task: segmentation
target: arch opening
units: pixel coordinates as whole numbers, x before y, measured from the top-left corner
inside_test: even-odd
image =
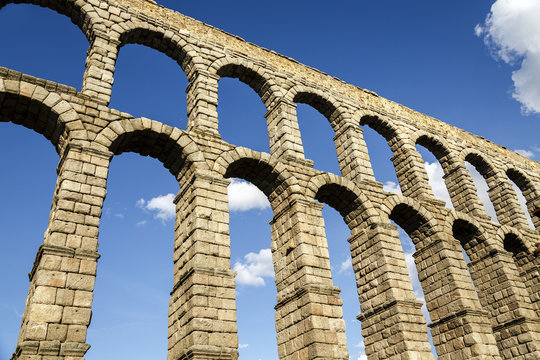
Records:
[[[276,201],[286,186],[282,177],[269,163],[250,158],[241,158],[228,165],[223,177],[231,179],[231,183],[228,187],[229,217],[229,224],[231,243],[231,268],[237,272],[236,287],[237,320],[240,356],[251,358],[263,356],[270,358],[278,358],[279,337],[276,331],[278,318],[274,310],[278,286],[275,273],[277,264],[280,258],[275,242],[275,233],[271,235],[270,226],[274,213],[270,203]],[[267,346],[271,338],[278,339],[275,346]],[[257,332],[247,331],[254,328],[258,328]],[[260,349],[265,349],[262,354]]]
[[[322,211],[328,256],[331,268],[332,282],[341,289],[340,296],[343,302],[342,309],[342,315],[346,325],[345,330],[346,340],[350,358],[361,358],[366,356],[361,322],[356,317],[360,309],[360,296],[356,278],[360,276],[354,268],[352,254],[353,246],[343,239],[350,239],[353,230],[359,223],[358,218],[362,218],[364,207],[357,194],[343,186],[333,183],[327,183],[319,188],[315,195],[315,199],[319,202],[327,205]]]
[[[416,149],[420,154],[424,162],[424,167],[427,173],[429,182],[435,197],[445,202],[445,206],[450,209],[454,209],[444,178],[445,170],[441,163],[441,159],[442,159],[449,154],[444,147],[433,140],[426,137],[420,137],[416,143]]]
[[[52,9],[39,7],[32,4],[10,4],[2,8],[0,2],[0,33],[10,35],[0,37],[0,46],[3,50],[0,54],[0,65],[27,74],[81,89],[88,46],[88,41],[83,32],[79,31],[65,16],[58,13]],[[35,54],[46,54],[47,58],[44,62],[42,57]],[[43,31],[35,31],[36,27]],[[32,23],[31,27],[26,25]]]
[[[188,85],[187,77],[178,64],[180,57],[176,54],[177,50],[165,41],[165,45],[155,44],[148,40],[131,37],[127,39],[134,42],[138,41],[142,43],[131,44],[121,47],[116,64],[115,79],[112,91],[110,107],[121,110],[129,110],[130,114],[136,117],[144,116],[153,120],[157,120],[172,127],[187,129],[187,110],[186,95],[184,91]],[[168,53],[160,46],[165,46],[165,49],[172,49],[173,53]],[[149,34],[147,39],[153,39]],[[160,52],[162,50],[168,57]]]
[[[2,251],[0,251],[0,271],[2,275],[2,291],[0,291],[0,339],[0,358],[9,359],[16,348],[22,317],[25,310],[25,301],[29,292],[28,274],[32,267],[38,249],[43,243],[43,234],[47,226],[57,177],[56,168],[59,159],[57,154],[44,137],[23,127],[12,124],[0,124],[0,152],[3,156],[0,162],[3,176],[0,177],[0,185],[2,197],[2,219],[0,229],[0,239],[2,239]]]
[[[88,343],[93,345],[84,357],[90,360],[112,357],[117,358],[163,358],[167,357],[168,308],[173,281],[173,254],[175,209],[173,198],[179,190],[179,184],[153,159],[143,158],[133,152],[146,153],[135,145],[136,139],[127,137],[120,144],[116,153],[123,155],[114,157],[111,163],[107,185],[108,194],[103,206],[100,228],[99,243],[100,258],[98,264],[92,311],[92,322],[88,329]]]
[[[534,230],[535,228],[534,220],[531,216],[531,212],[535,207],[534,201],[535,197],[536,199],[535,190],[529,180],[520,172],[514,169],[509,169],[506,173],[509,181],[513,188],[516,194],[518,201],[528,223],[530,228]],[[538,219],[538,223],[540,226],[540,219]]]
[[[391,193],[402,194],[395,167],[392,161],[394,157],[394,153],[391,148],[389,142],[395,136],[395,132],[390,128],[386,127],[377,117],[362,117],[361,123],[363,130],[364,139],[368,148],[368,152],[375,179],[383,184],[383,190]]]
[[[218,72],[222,76],[218,84],[218,94],[219,104],[217,108],[218,114],[218,124],[219,132],[224,140],[232,144],[239,146],[244,146],[257,151],[270,153],[270,144],[267,124],[264,116],[266,112],[266,108],[257,92],[263,91],[262,88],[261,79],[253,80],[258,78],[248,74],[253,74],[248,71],[234,72]]]
[[[236,300],[238,336],[240,357],[249,358],[263,357],[268,358],[278,358],[277,344],[275,340],[277,336],[274,309],[277,294],[271,246],[271,236],[269,223],[273,215],[271,207],[265,194],[252,183],[238,178],[232,178],[232,182],[228,187],[230,245],[231,259],[231,268],[237,272],[236,279]],[[242,177],[241,171],[237,171],[236,176]]]
[[[341,172],[336,152],[336,148],[334,140],[335,132],[329,119],[334,111],[332,106],[314,100],[309,101],[301,96],[297,96],[301,100],[295,99],[298,103],[297,108],[297,116],[303,147],[307,158],[314,161],[314,168],[320,170],[340,175]],[[331,112],[327,117],[324,115]]]
[[[499,223],[496,211],[491,200],[488,192],[489,188],[488,183],[486,179],[490,171],[487,163],[480,161],[478,157],[468,156],[465,161],[465,166],[471,176],[476,189],[477,194],[485,209],[486,215],[490,217],[492,221]]]
[[[431,329],[428,325],[431,321],[430,311],[436,311],[435,305],[430,302],[437,299],[435,292],[425,294],[422,282],[428,283],[430,279],[419,277],[421,273],[429,273],[428,267],[431,265],[431,261],[426,261],[422,256],[414,255],[420,250],[427,246],[432,241],[431,237],[434,231],[428,220],[419,212],[409,205],[403,204],[398,204],[392,210],[389,217],[393,225],[397,226],[397,231],[405,260],[407,270],[414,294],[417,300],[422,302],[422,313],[426,321],[426,325],[429,342],[431,346],[431,351],[436,358],[438,358]],[[431,289],[430,285],[427,289]]]

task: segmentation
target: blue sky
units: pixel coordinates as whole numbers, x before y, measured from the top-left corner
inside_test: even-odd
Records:
[[[330,7],[327,1],[212,1],[190,2],[171,0],[157,2],[323,71],[331,75],[486,138],[537,160],[540,156],[540,75],[540,29],[536,24],[540,11],[534,0],[506,0],[490,1],[333,1]],[[86,355],[87,360],[165,358],[167,309],[172,280],[173,225],[169,199],[180,190],[174,179],[157,160],[129,153],[113,158],[100,230],[100,252],[92,321],[86,341],[93,346]],[[8,358],[14,350],[28,288],[28,274],[46,228],[56,177],[57,153],[44,137],[15,124],[1,123],[0,132],[2,206],[0,210],[0,272],[2,279],[0,294],[0,358]],[[232,267],[239,272],[237,298],[240,353],[243,359],[277,360],[273,310],[276,295],[268,253],[272,213],[258,193],[237,180],[231,188],[231,228]],[[88,42],[71,20],[50,10],[28,5],[9,5],[0,10],[0,65],[81,89]],[[120,50],[110,106],[137,116],[144,116],[186,129],[185,76],[175,62],[152,49],[129,44]],[[221,136],[228,142],[267,152],[269,148],[262,102],[250,88],[235,79],[221,79],[218,110]],[[336,211],[327,207],[323,210],[335,284],[341,287],[351,360],[363,359],[361,325],[354,317],[360,312],[348,249],[349,231]],[[306,156],[315,161],[315,168],[339,174],[331,129],[326,119],[307,105],[298,105],[298,115]],[[398,191],[389,148],[382,138],[366,128],[365,135],[377,180]],[[430,174],[441,173],[434,159],[423,152]],[[402,235],[407,263],[412,266],[412,247]],[[444,185],[435,177],[431,180],[436,194],[444,195]],[[422,298],[417,282],[413,281],[418,297]]]

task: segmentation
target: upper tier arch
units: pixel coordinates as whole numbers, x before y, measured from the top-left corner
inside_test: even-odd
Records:
[[[93,39],[96,31],[106,33],[106,28],[102,18],[98,14],[93,6],[88,3],[75,0],[51,0],[49,1],[43,1],[39,2],[39,6],[46,7],[62,15],[64,15],[71,19],[72,22],[78,26],[90,43]],[[36,0],[0,0],[0,10],[8,4],[36,4]]]

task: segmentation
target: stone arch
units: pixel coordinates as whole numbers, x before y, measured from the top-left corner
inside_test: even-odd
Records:
[[[525,228],[529,228],[524,214],[519,205],[517,195],[507,180],[507,175],[502,171],[498,169],[489,161],[485,155],[476,150],[466,149],[462,155],[463,159],[473,165],[486,181],[488,186],[488,194],[496,213],[497,218],[502,225],[519,226]]]
[[[538,276],[539,269],[537,264],[535,264],[535,257],[532,251],[536,249],[536,244],[533,243],[517,229],[503,226],[497,232],[498,240],[502,242],[504,248],[511,256],[521,283],[523,284],[527,292],[528,297],[535,312],[537,317],[540,317],[540,280]],[[528,242],[524,240],[529,240]]]
[[[437,136],[422,130],[414,132],[411,136],[411,140],[414,144],[423,146],[431,152],[437,159],[440,162],[443,169],[447,170],[447,167],[451,166],[455,160],[455,157],[446,141]]]
[[[178,180],[183,176],[183,172],[189,170],[193,164],[194,170],[204,171],[208,170],[208,166],[196,143],[189,134],[180,130],[158,122],[144,118],[119,120],[111,123],[98,134],[94,142],[101,150],[110,151],[116,155],[126,152],[136,152],[143,156],[150,156],[159,160]]]
[[[297,85],[288,90],[287,94],[285,96],[286,99],[294,103],[302,103],[311,106],[324,116],[329,122],[335,133],[337,134],[342,126],[345,119],[350,119],[352,115],[347,112],[342,103],[332,95],[319,89],[310,87],[303,85]]]
[[[488,234],[484,226],[473,217],[463,213],[454,211],[450,211],[447,217],[444,225],[445,233],[449,234],[459,241],[463,249],[472,262],[488,255],[491,251],[495,251],[502,248],[502,243],[499,243],[486,235]]]
[[[395,139],[399,137],[399,132],[396,126],[395,126],[388,120],[378,114],[371,111],[362,110],[360,113],[360,125],[366,125],[368,126],[386,139],[392,149],[392,145]]]
[[[517,229],[505,225],[498,228],[496,233],[497,243],[502,244],[505,250],[511,253],[522,251],[529,253],[529,248],[523,239],[524,239],[523,234]]]
[[[450,178],[452,173],[458,165],[459,163],[456,158],[447,142],[439,137],[423,130],[415,131],[411,136],[411,143],[422,146],[427,149],[430,153],[434,155],[442,168],[443,172],[443,179],[445,183],[446,189],[451,199],[453,204],[459,201],[459,197],[454,196],[459,192],[459,187],[461,183],[461,179],[457,179]]]
[[[50,141],[59,153],[63,150],[65,144],[69,139],[80,140],[87,140],[86,133],[84,126],[77,113],[68,102],[62,99],[57,93],[51,92],[39,86],[21,81],[9,80],[0,79],[0,121],[5,122],[11,122],[22,125],[43,135]]]
[[[406,196],[410,196],[416,198],[424,198],[433,199],[434,195],[430,186],[427,173],[425,169],[420,155],[415,148],[415,143],[411,141],[407,128],[403,128],[384,117],[371,111],[361,110],[359,115],[360,119],[360,125],[366,125],[385,138],[390,148],[394,155],[391,159],[393,163],[402,193]]]
[[[221,78],[226,77],[235,78],[244,83],[254,90],[259,96],[267,108],[273,100],[282,96],[282,90],[275,82],[273,78],[269,72],[265,71],[265,68],[253,64],[246,60],[233,57],[223,57],[214,61],[209,67],[209,73],[215,75]]]
[[[431,235],[438,233],[440,230],[434,215],[418,202],[411,198],[396,194],[394,194],[387,197],[384,201],[381,207],[381,211],[391,220],[395,221],[411,238],[415,246],[419,246],[423,247],[429,245],[426,243],[420,244],[429,239]]]
[[[496,175],[496,170],[492,163],[488,160],[486,156],[478,151],[471,149],[466,149],[461,155],[464,161],[466,161],[470,163],[477,168],[479,173],[486,179],[486,181]]]
[[[300,188],[296,179],[290,174],[285,166],[275,158],[266,153],[260,153],[244,147],[238,147],[222,154],[215,162],[213,167],[213,171],[226,178],[233,177],[239,177],[251,182],[261,190],[268,198],[275,212],[279,211],[279,207],[287,205],[276,201],[286,197],[295,196],[300,193]]]
[[[379,223],[380,219],[379,215],[372,203],[362,191],[352,181],[334,174],[328,173],[324,173],[315,176],[310,179],[306,188],[306,197],[310,199],[314,199],[327,204],[338,211],[344,219],[346,223],[352,231],[359,225],[364,225],[368,226],[372,223]]]
[[[173,33],[161,27],[152,24],[144,23],[140,23],[137,21],[127,21],[122,23],[113,25],[111,28],[112,38],[113,42],[117,43],[118,52],[121,47],[127,44],[138,44],[146,46],[164,54],[178,63],[189,79],[191,73],[197,69],[194,59],[197,55],[196,49],[183,37],[177,33]]]
[[[102,19],[91,4],[85,3],[82,7],[81,2],[74,0],[57,0],[53,1],[38,2],[40,6],[46,7],[62,15],[64,15],[71,19],[72,22],[78,26],[90,43],[92,40],[96,30],[105,31],[105,27]],[[0,0],[0,10],[8,4],[36,4],[36,0]]]

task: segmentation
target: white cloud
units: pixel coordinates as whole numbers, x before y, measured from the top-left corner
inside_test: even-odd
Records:
[[[430,163],[426,161],[424,164],[426,171],[428,175],[429,183],[433,191],[435,197],[445,202],[447,208],[454,209],[443,178],[444,172],[439,162]]]
[[[141,227],[147,224],[147,221],[145,220],[141,221],[140,221],[136,223],[137,228],[138,227]]]
[[[474,166],[467,162],[466,163],[466,167],[470,174],[476,187],[478,196],[483,204],[487,214],[494,222],[498,222],[497,216],[495,210],[491,201],[489,197],[488,191],[488,187],[487,183],[483,177],[476,169]]]
[[[529,150],[521,149],[516,149],[515,152],[526,157],[530,158],[534,157],[534,152]]]
[[[254,209],[258,209],[261,210],[270,207],[269,201],[262,191],[259,190],[255,185],[238,179],[233,178],[231,183],[228,187],[229,207],[230,211],[246,211]]]
[[[484,24],[475,26],[476,35],[484,38],[484,42],[490,47],[496,57],[511,65],[518,63],[522,66],[511,74],[514,84],[514,91],[512,96],[522,104],[522,112],[527,113],[540,113],[540,67],[540,0],[497,0],[492,6],[490,12],[487,16]]]
[[[367,356],[365,355],[360,355],[357,360],[368,360]]]
[[[161,195],[153,198],[147,201],[142,198],[136,202],[136,206],[143,209],[154,213],[154,217],[163,221],[164,222],[168,220],[174,219],[175,215],[175,206],[173,202],[175,195],[171,193],[165,195]]]
[[[392,193],[400,194],[402,193],[400,187],[396,182],[390,181],[386,181],[383,185],[383,191],[389,192]]]
[[[271,249],[262,249],[257,253],[250,252],[244,256],[244,261],[237,261],[234,266],[234,270],[237,271],[236,281],[239,285],[254,286],[265,286],[265,277],[274,277],[274,273]]]
[[[248,347],[250,345],[248,344],[239,344],[238,350],[239,349],[243,349]]]
[[[350,256],[340,264],[340,269],[339,267],[338,273],[341,274],[351,271],[353,269],[352,266],[352,259]]]
[[[125,215],[124,217],[124,214],[120,213],[116,213],[115,215],[114,213],[114,216],[120,218],[120,219],[124,219]]]
[[[363,340],[360,341],[360,342],[355,345],[355,347],[360,348],[365,348],[365,345]]]

